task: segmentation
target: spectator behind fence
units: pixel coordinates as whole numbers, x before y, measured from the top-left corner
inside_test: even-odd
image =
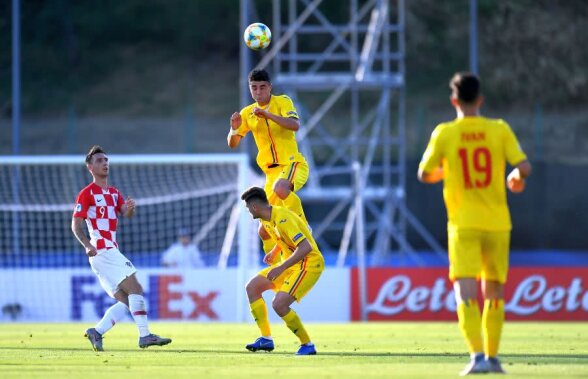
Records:
[[[190,231],[186,228],[180,228],[178,231],[178,240],[169,247],[162,255],[161,263],[163,267],[182,268],[201,268],[206,266],[202,258],[199,249],[191,240]]]

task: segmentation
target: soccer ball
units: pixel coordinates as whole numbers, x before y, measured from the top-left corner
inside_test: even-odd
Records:
[[[271,40],[271,32],[269,28],[265,24],[261,23],[253,23],[245,29],[243,37],[246,45],[250,48],[254,50],[259,50],[267,48],[270,44]]]

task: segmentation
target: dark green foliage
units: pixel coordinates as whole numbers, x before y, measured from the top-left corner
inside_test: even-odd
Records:
[[[169,80],[154,77],[163,63],[178,66],[176,74],[178,82],[190,82],[196,79],[190,69],[210,65],[216,70],[220,70],[218,62],[237,71],[241,37],[238,0],[127,0],[123,1],[109,0],[22,0],[22,92],[23,112],[28,115],[61,112],[71,104],[92,104],[94,111],[136,108],[138,102],[157,113],[160,104],[148,95],[157,91],[155,83]],[[588,2],[580,0],[479,0],[479,61],[484,90],[494,104],[531,104],[538,102],[550,106],[585,104],[588,100],[588,45],[585,41]],[[468,2],[464,0],[409,0],[407,4],[407,68],[409,95],[418,97],[448,94],[447,83],[453,71],[468,69]],[[0,111],[3,116],[9,115],[11,87],[11,1],[1,1],[0,8]],[[319,9],[334,23],[346,22],[349,18],[347,1],[325,0]],[[271,24],[272,9],[270,0],[251,1],[257,6],[251,12],[253,18]],[[128,77],[127,70],[138,76],[127,88],[118,88],[121,76]],[[99,86],[109,86],[121,96],[97,96]],[[162,106],[163,113],[174,112],[167,104]],[[176,102],[182,108],[183,89]],[[282,0],[282,14],[288,8]],[[297,2],[298,10],[303,8],[302,2]],[[318,23],[312,16],[309,22]]]

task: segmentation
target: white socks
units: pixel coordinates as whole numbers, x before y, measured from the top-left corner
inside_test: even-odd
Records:
[[[117,302],[109,308],[105,313],[102,319],[97,323],[95,327],[96,331],[102,335],[108,331],[119,321],[125,317],[128,313],[128,309],[126,305],[120,302]]]
[[[145,301],[143,295],[132,294],[128,295],[129,308],[133,318],[138,328],[140,337],[148,336],[150,333],[148,326],[148,322]]]

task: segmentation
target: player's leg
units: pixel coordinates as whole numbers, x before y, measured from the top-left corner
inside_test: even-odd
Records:
[[[267,308],[266,304],[262,296],[263,292],[274,288],[274,284],[270,280],[265,277],[270,268],[269,267],[262,271],[263,275],[261,273],[253,277],[246,285],[246,291],[250,306],[251,313],[260,331],[261,337],[251,344],[246,345],[247,349],[254,352],[259,350],[264,351],[272,351],[274,347],[270,326]]]
[[[98,255],[90,258],[90,264],[93,271],[97,274],[100,284],[107,293],[118,301],[106,311],[102,319],[98,322],[94,328],[90,328],[86,330],[85,334],[95,351],[103,351],[102,337],[106,332],[112,328],[114,324],[123,318],[128,314],[128,301],[125,296],[120,296],[121,291],[118,290],[118,283],[127,275],[134,272],[134,267],[126,265],[126,258],[116,250],[112,250],[112,253]],[[125,268],[121,270],[113,270],[112,267],[123,264]]]
[[[134,273],[120,282],[119,287],[120,291],[125,293],[128,298],[129,309],[137,327],[139,332],[139,347],[144,348],[155,345],[162,346],[171,343],[171,339],[161,337],[151,333],[149,329],[146,302],[143,295],[143,290]]]
[[[272,303],[273,308],[278,315],[282,318],[288,328],[299,338],[301,345],[297,353],[299,355],[312,355],[316,354],[316,350],[301,320],[294,310],[290,308],[291,304],[295,301],[300,301],[310,290],[317,282],[321,274],[320,272],[295,271],[284,280],[284,284],[280,287],[280,291],[276,295]]]
[[[449,230],[448,236],[449,248],[449,259],[450,263],[449,272],[450,277],[454,282],[454,288],[457,307],[457,313],[460,329],[468,347],[471,359],[469,363],[460,374],[465,375],[473,373],[487,372],[487,367],[484,359],[480,309],[477,300],[477,292],[478,284],[476,280],[481,270],[481,260],[479,232],[473,231],[465,231]]]
[[[484,306],[482,320],[482,325],[484,337],[484,349],[490,372],[504,373],[498,357],[498,352],[505,315],[504,304],[504,284],[507,278],[510,236],[510,232],[487,232],[483,240],[482,249],[483,264],[482,271],[482,288],[485,301]]]
[[[285,167],[273,185],[273,191],[281,201],[284,206],[299,215],[307,225],[308,224],[305,215],[301,201],[296,192],[302,188],[308,179],[309,171],[308,164],[305,162],[293,162],[293,163]]]
[[[103,317],[96,325],[94,329],[103,336],[107,332],[118,322],[123,319],[129,314],[129,310],[127,305],[124,302],[118,301],[109,308],[108,308]],[[115,293],[115,298],[117,298],[116,295]]]
[[[262,242],[262,247],[266,255],[275,247],[275,243],[272,238],[271,231],[272,230],[271,223],[267,221],[260,220],[259,228],[258,229],[258,233]],[[271,169],[266,172],[266,181],[264,186],[264,190],[268,199],[269,203],[273,205],[277,204],[280,200],[272,190],[272,184],[279,174],[279,170],[278,172],[277,169]]]

